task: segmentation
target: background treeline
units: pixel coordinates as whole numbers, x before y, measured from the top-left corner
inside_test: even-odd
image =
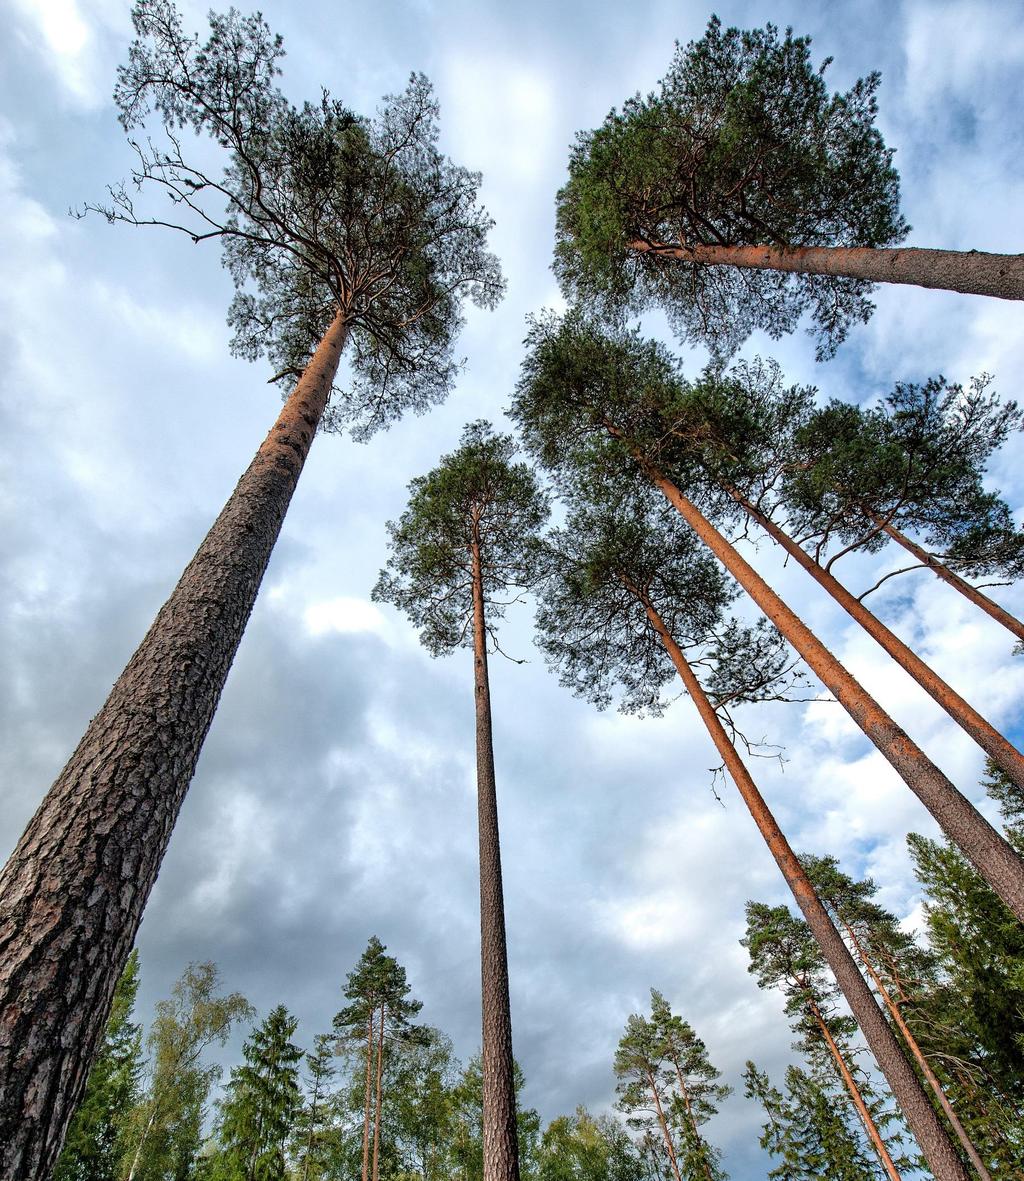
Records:
[[[296,1040],[297,1019],[281,1004],[260,1018],[240,993],[225,993],[213,964],[190,965],[157,1010],[146,1037],[132,1012],[140,976],[137,951],[122,975],[101,1051],[54,1175],[56,1181],[390,1181],[476,1181],[483,1176],[481,1067],[478,1055],[463,1065],[445,1033],[422,1022],[403,969],[374,936],[347,979],[333,1027],[302,1047]],[[917,1045],[925,1069],[932,1072],[994,1178],[1019,1176],[1024,1164],[1024,933],[1009,911],[949,842],[911,834],[908,841],[923,899],[924,930],[913,934],[877,900],[875,883],[846,876],[831,857],[802,856],[804,866],[905,1041]],[[786,907],[750,901],[744,942],[759,986],[782,991],[801,1060],[774,1079],[751,1061],[733,1085],[763,1108],[761,1143],[776,1161],[772,1179],[869,1179],[923,1168],[890,1094],[866,1062],[860,1039],[806,923]],[[653,989],[649,1011],[629,1015],[613,1061],[620,1117],[578,1109],[543,1126],[536,1110],[518,1104],[520,1172],[537,1181],[718,1181],[728,1175],[707,1124],[733,1088],[722,1081],[696,1031]],[[984,783],[999,806],[1010,842],[1024,849],[1024,793],[996,771]],[[215,1098],[221,1073],[210,1054],[240,1024],[249,1024],[242,1059]]]

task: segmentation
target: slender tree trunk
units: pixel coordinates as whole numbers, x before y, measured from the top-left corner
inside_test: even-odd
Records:
[[[886,534],[911,553],[919,562],[1002,625],[1020,640],[1024,641],[1024,623],[996,603],[888,522],[883,523],[878,518],[874,518]]]
[[[379,1165],[379,1151],[382,1117],[382,1082],[384,1047],[385,1004],[382,1003],[380,1010],[380,1022],[377,1051],[376,1078],[373,1149],[372,1181],[378,1181]]]
[[[302,1181],[308,1181],[310,1160],[315,1137],[316,1117],[320,1093],[320,1084],[318,1078],[314,1082],[314,1088],[311,1100],[310,1126],[303,1163],[302,1174]]]
[[[700,264],[853,278],[871,282],[903,284],[1015,300],[1024,299],[1024,255],[1007,255],[982,252],[916,248],[787,247],[758,245],[742,246],[694,245],[690,247],[633,239],[627,245],[635,251]]]
[[[142,1149],[154,1124],[156,1117],[156,1110],[155,1107],[147,1122],[133,1156],[131,1165],[129,1171],[127,1181],[135,1181],[136,1174],[141,1156]]]
[[[700,1134],[697,1122],[692,1107],[689,1090],[677,1060],[673,1056],[672,1061],[675,1069],[687,1116],[701,1162],[708,1181],[714,1181],[711,1165],[707,1155],[706,1147]]]
[[[365,1091],[361,1181],[369,1181],[370,1158],[369,1154],[373,1066],[373,1036],[375,1008],[370,1011],[367,1028]]]
[[[904,1019],[899,1006],[889,992],[850,924],[844,922],[843,926],[857,955],[875,986],[881,998],[942,1109],[981,1181],[991,1181],[991,1177],[974,1144],[955,1111],[939,1080]]]
[[[677,1181],[682,1181],[676,1153],[658,1092],[656,1081],[652,1073],[648,1076],[658,1119],[669,1158],[672,1171]]]
[[[43,801],[0,876],[0,1175],[7,1181],[40,1181],[49,1176],[102,1035],[118,977],[131,948],[151,889],[298,478],[327,401],[347,332],[346,318],[339,312],[258,452],[72,756]]]
[[[472,547],[472,585],[481,915],[482,1045],[483,1104],[483,1181],[519,1181],[519,1169],[507,955],[486,644],[486,629],[478,527],[475,523]]]
[[[821,566],[774,522],[734,489],[726,486],[726,490],[747,514],[754,520],[844,608],[871,636],[972,738],[1017,785],[1024,789],[1024,756],[980,714],[922,660],[830,573]]]
[[[858,1086],[817,1005],[812,1000],[808,1006],[837,1065],[839,1071],[865,1127],[869,1137],[881,1160],[886,1172],[892,1181],[901,1181],[901,1177],[894,1164],[886,1146],[869,1111]]]
[[[700,715],[741,796],[778,865],[825,958],[937,1181],[967,1181],[967,1175],[945,1130],[853,958],[801,864],[735,748],[689,662],[653,605],[641,598],[650,621],[661,640]]]
[[[953,842],[958,846],[1017,917],[1024,922],[1024,861],[884,710],[687,497],[636,449],[633,456],[658,488],[806,662],[911,789]]]

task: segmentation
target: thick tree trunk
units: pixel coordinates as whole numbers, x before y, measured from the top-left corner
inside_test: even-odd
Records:
[[[633,239],[627,244],[632,250],[704,265],[721,265],[741,268],[844,277],[880,283],[902,284],[1017,300],[1024,299],[1024,255],[1007,255],[982,252],[915,248],[802,247],[694,245],[690,247]]]
[[[382,1002],[380,1010],[380,1022],[377,1051],[373,1149],[372,1181],[378,1181],[379,1173],[379,1152],[382,1117],[382,1085],[386,1007]]]
[[[38,809],[0,877],[0,1175],[7,1181],[40,1181],[49,1176],[103,1032],[118,977],[128,955],[214,712],[326,402],[346,336],[346,319],[338,313],[269,434],[71,758]]]
[[[949,838],[958,846],[1017,917],[1024,922],[1024,861],[884,710],[687,497],[636,450],[634,456],[648,476],[804,660],[913,791]]]
[[[672,1171],[676,1181],[682,1180],[674,1145],[660,1099],[655,1078],[652,1073],[648,1076],[657,1116],[669,1158]]]
[[[979,713],[923,661],[829,572],[821,566],[776,524],[734,489],[725,487],[733,499],[754,520],[844,608],[868,633],[972,738],[1009,777],[1014,782],[1024,790],[1024,756]]]
[[[370,1155],[370,1133],[373,1071],[373,1039],[375,1008],[370,1011],[367,1026],[366,1060],[362,1157],[361,1181],[369,1181]]]
[[[506,938],[486,644],[486,630],[479,537],[474,526],[472,549],[473,628],[480,878],[482,1018],[483,1131],[483,1181],[519,1181],[519,1167]]]
[[[847,923],[843,923],[844,929],[864,968],[875,985],[876,989],[919,1067],[927,1083],[932,1090],[964,1150],[981,1181],[991,1181],[991,1177],[974,1144],[958,1117],[939,1080],[904,1019],[901,1011],[876,970],[852,927]]]
[[[873,1120],[857,1084],[819,1009],[812,1001],[808,1006],[837,1065],[838,1069],[886,1172],[892,1181],[901,1181],[901,1176],[897,1170]],[[968,1176],[960,1165],[960,1170],[963,1177]]]
[[[736,750],[690,664],[653,605],[641,598],[649,619],[674,664],[742,798],[777,863],[881,1069],[937,1181],[967,1181],[967,1175],[937,1115],[852,956],[794,852]]]
[[[903,547],[933,573],[998,622],[1020,640],[1024,642],[1024,623],[989,598],[888,522],[881,522],[875,518],[885,533]]]

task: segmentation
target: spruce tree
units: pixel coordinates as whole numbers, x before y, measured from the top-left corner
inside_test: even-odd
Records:
[[[497,260],[485,249],[490,220],[477,201],[480,176],[450,162],[438,150],[438,107],[428,81],[418,74],[371,119],[328,97],[294,108],[274,83],[283,47],[259,16],[212,14],[207,42],[187,33],[171,0],[138,0],[132,12],[137,35],[119,75],[115,97],[138,156],[131,189],[115,190],[105,214],[113,221],[174,226],[193,241],[218,240],[238,292],[228,315],[241,356],[268,355],[278,380],[294,386],[269,434],[152,626],[27,828],[0,879],[0,1172],[13,1181],[43,1180],[56,1159],[65,1125],[80,1098],[127,955],[314,435],[329,408],[331,422],[363,438],[408,410],[423,410],[444,396],[458,367],[451,353],[465,298],[493,307],[503,291]],[[207,166],[205,148],[186,160],[183,130],[208,139],[224,164]],[[344,393],[333,392],[342,351],[349,360]]]
[[[296,1114],[292,1134],[291,1154],[297,1163],[299,1181],[324,1181],[329,1161],[333,1102],[332,1083],[337,1072],[335,1065],[337,1038],[329,1035],[319,1035],[315,1038],[313,1052],[305,1054],[305,1098]]]
[[[558,195],[556,269],[569,298],[638,312],[653,305],[663,308],[679,333],[724,352],[734,349],[756,328],[776,337],[793,330],[804,311],[811,314],[819,358],[831,355],[851,325],[869,318],[871,283],[896,282],[1018,299],[1024,298],[1024,257],[941,250],[893,249],[910,230],[899,212],[899,186],[891,155],[876,127],[878,73],[859,79],[847,92],[830,94],[824,77],[828,59],[817,69],[811,61],[810,39],[770,26],[749,30],[726,28],[713,16],[702,38],[679,47],[657,93],[629,99],[594,131],[579,134],[569,160],[569,179]]]

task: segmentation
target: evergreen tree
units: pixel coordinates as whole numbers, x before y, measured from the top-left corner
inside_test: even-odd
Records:
[[[409,505],[399,521],[388,525],[392,555],[373,592],[375,599],[400,606],[420,629],[422,643],[435,655],[472,645],[474,665],[480,858],[484,1119],[484,1181],[516,1181],[518,1177],[511,1024],[487,655],[491,642],[496,646],[495,620],[503,614],[505,603],[533,581],[539,531],[547,515],[547,502],[528,466],[513,462],[514,445],[510,437],[493,434],[488,423],[480,421],[466,427],[458,450],[444,457],[432,472],[411,482]]]
[[[750,30],[727,29],[713,16],[702,38],[679,47],[657,93],[630,99],[596,130],[579,134],[569,160],[569,180],[558,195],[556,269],[568,296],[584,304],[596,301],[637,312],[656,304],[665,310],[679,333],[723,351],[734,349],[756,328],[776,337],[792,330],[805,310],[812,315],[819,358],[831,355],[852,323],[866,320],[873,309],[868,297],[873,282],[898,282],[1018,299],[1024,298],[1024,259],[1020,256],[893,248],[910,230],[898,210],[898,178],[876,124],[878,73],[860,79],[845,93],[829,94],[822,67],[812,65],[809,40],[771,26]]]
[[[606,328],[576,312],[562,318],[549,314],[534,321],[513,408],[533,454],[571,487],[596,480],[601,472],[653,484],[788,640],[948,833],[1020,918],[1024,921],[1024,861],[969,801],[881,707],[702,512],[697,502],[663,472],[658,463],[662,405],[677,396],[681,383],[677,362],[657,343],[643,340],[638,333]],[[929,1104],[914,1119],[923,1122],[918,1135],[935,1136],[935,1151],[944,1154],[951,1169],[957,1167],[937,1123],[926,1134],[923,1124],[932,1120]]]
[[[298,1065],[304,1052],[290,1040],[298,1025],[283,1005],[278,1005],[252,1033],[243,1046],[244,1064],[233,1069],[221,1107],[219,1127],[224,1163],[224,1176],[236,1181],[286,1181],[286,1149],[301,1102]]]
[[[132,1020],[139,983],[139,958],[137,950],[133,950],[118,981],[102,1044],[90,1072],[83,1099],[70,1124],[62,1151],[53,1172],[53,1181],[120,1181],[120,1165],[124,1147],[124,1118],[137,1102],[141,1069],[141,1026]]]
[[[305,1100],[296,1114],[292,1136],[292,1154],[297,1162],[297,1181],[325,1181],[330,1153],[333,1096],[331,1086],[337,1071],[334,1063],[337,1039],[328,1035],[317,1035],[313,1052],[305,1054]]]
[[[136,224],[173,224],[194,240],[219,239],[238,292],[229,316],[241,355],[268,354],[281,381],[297,382],[266,439],[156,620],[33,818],[0,878],[0,925],[6,950],[0,977],[0,1171],[11,1181],[43,1180],[54,1164],[66,1124],[81,1096],[115,989],[310,445],[330,400],[342,350],[348,357],[347,395],[335,397],[331,418],[363,438],[408,409],[421,410],[444,397],[457,367],[452,354],[465,296],[492,307],[503,292],[497,260],[485,249],[490,220],[476,201],[481,177],[449,162],[437,149],[437,105],[426,79],[418,75],[371,120],[324,95],[318,103],[294,108],[274,84],[282,45],[258,16],[211,14],[208,42],[185,33],[171,0],[137,0],[133,13],[137,37],[118,76],[116,99],[126,131],[147,127],[134,143],[138,158],[131,193],[116,190],[107,217]],[[182,157],[183,129],[211,139],[225,170],[204,172],[203,150],[190,162]],[[143,210],[147,192],[170,200]],[[44,925],[29,920],[38,912],[55,916]]]
[[[651,1021],[638,1014],[631,1014],[616,1050],[613,1067],[617,1080],[617,1107],[626,1114],[628,1125],[644,1134],[652,1145],[659,1145],[657,1154],[664,1168],[666,1164],[675,1181],[682,1181],[679,1140],[672,1120],[673,1074],[665,1062],[658,1031]]]
[[[171,998],[157,1003],[156,1016],[147,1039],[149,1051],[149,1080],[143,1097],[127,1118],[121,1171],[125,1181],[187,1181],[199,1150],[205,1106],[212,1084],[220,1077],[220,1067],[203,1062],[203,1053],[214,1044],[224,1045],[234,1023],[252,1017],[252,1008],[240,993],[217,996],[218,972],[213,962],[191,964],[173,986]]]

